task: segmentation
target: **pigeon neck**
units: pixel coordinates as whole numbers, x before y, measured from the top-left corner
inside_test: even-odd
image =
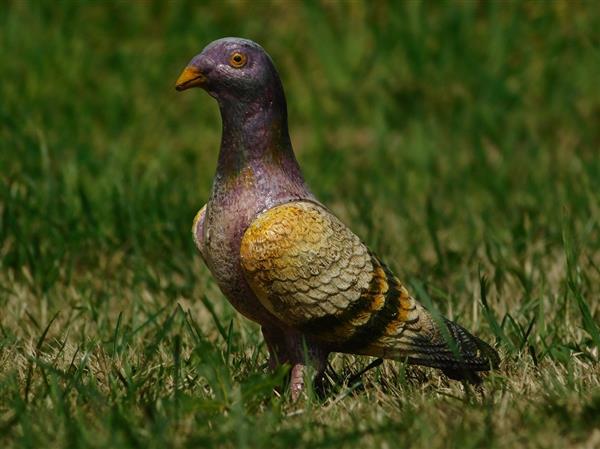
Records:
[[[299,166],[294,156],[288,131],[286,102],[281,87],[266,92],[259,98],[248,102],[232,99],[220,99],[219,104],[221,112],[223,128],[221,146],[217,168],[217,179],[229,179],[237,177],[243,172],[249,169],[267,174],[279,171],[283,172],[295,182],[303,182]]]

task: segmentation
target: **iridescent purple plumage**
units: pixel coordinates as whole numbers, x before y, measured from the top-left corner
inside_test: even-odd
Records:
[[[240,264],[240,243],[244,232],[259,213],[276,205],[296,200],[316,200],[305,183],[293,151],[288,131],[286,100],[280,80],[272,61],[265,51],[254,42],[237,38],[224,38],[211,43],[189,63],[188,68],[203,74],[206,78],[202,87],[218,101],[222,119],[222,138],[217,167],[210,198],[194,229],[196,242],[207,265],[222,291],[236,309],[246,317],[260,324],[270,352],[272,367],[285,362],[292,364],[292,392],[302,389],[302,368],[305,357],[303,345],[307,344],[318,369],[324,369],[328,352],[311,342],[305,342],[298,332],[286,326],[262,305],[245,280]],[[247,65],[241,69],[232,68],[224,58],[239,50],[247,56]]]

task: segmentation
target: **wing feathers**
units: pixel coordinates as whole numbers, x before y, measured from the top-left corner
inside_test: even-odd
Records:
[[[241,264],[249,284],[263,305],[284,322],[321,341],[335,351],[399,359],[447,370],[449,375],[459,377],[463,370],[486,370],[498,364],[498,356],[494,349],[456,324],[445,319],[436,321],[429,312],[412,297],[404,286],[383,263],[368,250],[358,237],[323,207],[309,202],[294,202],[275,207],[259,215],[244,234],[240,250]]]

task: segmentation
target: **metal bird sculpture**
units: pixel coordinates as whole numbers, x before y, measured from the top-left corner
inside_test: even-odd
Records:
[[[291,365],[290,382],[292,398],[296,399],[303,389],[304,367],[310,362],[319,373],[324,371],[329,353],[340,352],[400,360],[441,369],[451,378],[478,381],[476,372],[489,370],[499,364],[499,356],[493,348],[455,323],[434,314],[421,305],[382,261],[347,227],[316,199],[306,184],[294,154],[288,131],[287,106],[281,81],[269,55],[255,42],[239,38],[224,38],[211,43],[187,65],[175,85],[178,91],[200,86],[217,100],[222,118],[222,140],[210,200],[198,213],[193,224],[193,237],[202,257],[225,296],[241,314],[260,325],[269,350],[271,367],[286,363]]]

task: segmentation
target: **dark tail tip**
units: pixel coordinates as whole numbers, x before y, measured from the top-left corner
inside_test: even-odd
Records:
[[[500,358],[496,350],[487,343],[475,336],[471,334],[459,325],[446,319],[446,324],[455,343],[456,343],[459,354],[465,369],[472,371],[487,371],[491,369],[498,369],[500,362]],[[451,371],[465,371],[462,369],[456,370],[452,369]]]

